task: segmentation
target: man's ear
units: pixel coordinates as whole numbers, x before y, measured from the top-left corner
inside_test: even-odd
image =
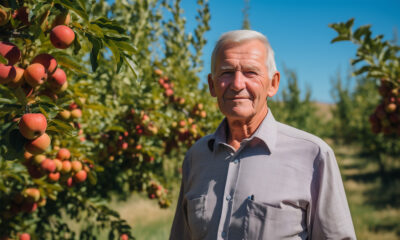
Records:
[[[210,93],[212,97],[216,97],[215,88],[214,83],[212,78],[212,74],[210,74],[212,73],[208,74],[208,84]]]
[[[280,73],[277,71],[276,71],[273,76],[271,80],[269,89],[268,90],[268,97],[270,97],[274,96],[277,92],[279,88],[280,78]]]

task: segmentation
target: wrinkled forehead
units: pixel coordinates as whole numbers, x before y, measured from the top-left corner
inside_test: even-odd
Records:
[[[228,42],[222,45],[220,49],[218,49],[216,58],[216,62],[219,66],[219,64],[227,63],[231,61],[238,61],[251,63],[251,62],[255,63],[258,62],[262,64],[265,64],[267,57],[267,50],[264,44],[259,40],[255,39],[241,42]]]

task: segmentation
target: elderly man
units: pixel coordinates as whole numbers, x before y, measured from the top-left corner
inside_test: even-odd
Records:
[[[315,136],[276,121],[267,105],[267,98],[275,95],[278,90],[281,75],[276,69],[273,52],[266,37],[257,32],[248,30],[239,30],[223,34],[217,43],[212,54],[211,73],[208,77],[209,89],[212,96],[217,98],[220,111],[226,116],[214,134],[202,138],[191,147],[184,160],[181,189],[170,237],[171,240],[226,239],[232,240],[289,239],[356,239],[355,234],[340,174],[333,151],[325,142]]]

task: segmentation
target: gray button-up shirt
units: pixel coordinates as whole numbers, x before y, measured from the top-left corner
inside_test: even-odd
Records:
[[[176,213],[171,231],[170,239],[175,240],[223,239],[236,240],[247,239],[251,240],[268,239],[356,239],[352,221],[338,166],[332,149],[318,137],[275,121],[270,109],[267,115],[256,131],[250,138],[243,140],[238,151],[226,143],[226,135],[227,123],[225,118],[214,134],[204,137],[194,144],[188,152],[183,163],[182,183]]]

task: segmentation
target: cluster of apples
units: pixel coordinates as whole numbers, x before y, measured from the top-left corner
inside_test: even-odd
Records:
[[[37,207],[45,206],[46,202],[46,198],[42,197],[40,192],[38,188],[30,187],[25,189],[22,192],[18,193],[14,196],[10,211],[8,212],[10,216],[16,215],[17,214],[21,212],[27,213],[31,213],[35,211],[36,211]]]
[[[162,185],[155,181],[150,181],[147,188],[148,197],[151,199],[157,199],[158,201],[159,206],[162,208],[166,208],[170,206],[171,204],[170,200],[166,198],[168,197],[167,196],[168,190],[163,187]]]
[[[45,133],[47,126],[47,119],[43,114],[39,113],[26,113],[20,118],[19,123],[19,130],[22,136],[27,139],[25,146],[25,150],[34,155],[40,154],[46,151],[49,146],[51,142],[49,135]]]
[[[186,101],[185,98],[176,96],[174,94],[174,89],[173,91],[174,85],[174,83],[170,81],[170,79],[166,76],[164,75],[162,70],[160,69],[155,69],[154,72],[157,77],[159,77],[158,84],[163,88],[164,92],[164,96],[168,97],[168,100],[173,103],[175,103],[179,105],[184,105],[185,101]]]
[[[395,84],[387,79],[381,79],[380,83],[379,92],[382,97],[382,102],[376,107],[374,112],[369,119],[371,126],[372,131],[376,134],[381,132],[386,135],[395,134],[400,136],[400,90],[398,86],[395,86]]]
[[[90,170],[89,167],[78,160],[71,160],[71,154],[69,150],[65,148],[58,149],[58,151],[54,159],[52,159],[47,156],[43,154],[33,155],[28,152],[24,153],[26,161],[25,164],[27,166],[29,174],[33,178],[41,178],[46,175],[47,177],[46,179],[51,182],[56,182],[60,181],[69,187],[73,186],[76,183],[82,183],[87,179],[87,175]]]
[[[42,93],[56,99],[56,93],[65,91],[68,85],[67,81],[67,77],[64,71],[58,67],[56,59],[51,55],[47,53],[42,53],[34,57],[30,63],[25,69],[20,66],[15,65],[20,62],[22,55],[20,49],[15,44],[8,42],[0,42],[0,53],[4,58],[8,60],[8,64],[0,64],[0,84],[6,84],[12,88],[22,87],[24,90],[27,96],[30,96],[34,90],[41,86],[46,82],[48,82],[47,87]],[[75,34],[72,29],[67,26],[70,21],[70,14],[60,14],[53,22],[53,27],[50,33],[50,41],[55,48],[64,49],[68,48],[73,42],[75,38]],[[19,10],[20,14],[15,15],[20,18],[22,13],[26,12],[26,7],[24,11]]]

